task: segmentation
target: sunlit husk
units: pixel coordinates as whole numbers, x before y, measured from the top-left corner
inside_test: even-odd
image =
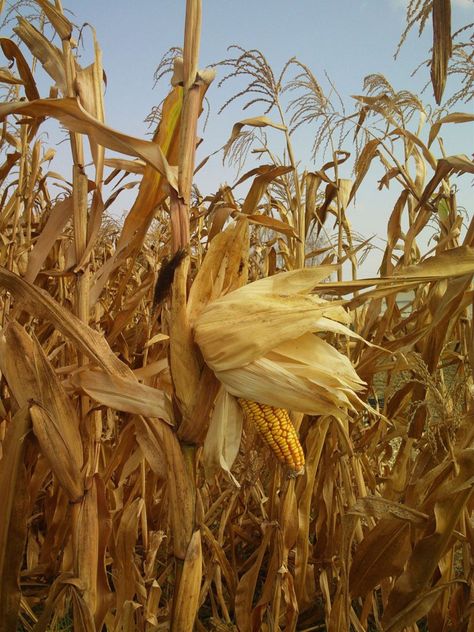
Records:
[[[203,311],[195,323],[195,338],[202,351],[207,363],[216,371],[225,370],[239,367],[264,355],[278,344],[298,337],[308,332],[329,331],[350,335],[350,331],[343,323],[348,323],[348,315],[340,304],[334,304],[315,296],[296,293],[312,287],[321,279],[321,273],[316,269],[312,277],[304,270],[277,275],[273,284],[268,283],[272,278],[263,279],[238,289],[210,303]],[[326,267],[323,278],[329,273]],[[301,273],[301,279],[298,278],[297,272]],[[284,288],[287,280],[288,287]]]
[[[213,475],[220,469],[224,470],[235,485],[239,486],[238,482],[232,474],[230,469],[237,456],[240,444],[242,429],[242,411],[235,398],[231,397],[226,389],[221,388],[216,400],[203,450],[203,461],[207,476]]]
[[[349,360],[332,346],[311,332],[331,332],[351,336],[352,332],[346,325],[350,319],[342,306],[311,295],[296,293],[307,291],[329,272],[325,267],[324,273],[316,268],[289,272],[255,282],[224,296],[208,305],[195,324],[195,337],[206,361],[231,395],[278,407],[291,409],[311,414],[337,414],[341,408],[352,409],[360,402],[354,392],[361,390],[364,386]]]
[[[341,389],[328,390],[320,384],[296,375],[278,363],[266,358],[262,358],[243,367],[228,371],[216,372],[217,377],[222,381],[229,393],[237,397],[248,399],[281,408],[285,408],[314,415],[327,414],[338,415],[341,406],[352,408],[350,400],[346,393]]]

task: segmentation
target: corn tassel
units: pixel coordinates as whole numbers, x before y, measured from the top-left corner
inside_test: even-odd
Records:
[[[259,433],[265,442],[271,449],[277,457],[279,461],[288,466],[294,473],[299,474],[303,472],[305,461],[303,449],[299,441],[297,433],[291,421],[287,410],[240,398],[238,400],[247,420],[255,424]]]

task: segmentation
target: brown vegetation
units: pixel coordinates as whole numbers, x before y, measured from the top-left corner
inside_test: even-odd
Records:
[[[395,91],[382,76],[369,77],[352,115],[339,116],[308,67],[292,59],[276,79],[261,52],[239,50],[222,65],[250,81],[242,96],[262,106],[262,115],[236,122],[226,149],[227,157],[242,158],[259,129],[270,127],[284,136],[285,162],[263,146],[264,163],[239,178],[250,185],[242,202],[227,185],[211,196],[192,195],[197,123],[214,70],[198,70],[201,0],[188,0],[182,57],[174,57],[172,84],[152,141],[129,137],[105,126],[101,50],[94,40],[95,62],[83,69],[75,56],[74,30],[58,1],[34,0],[42,20],[19,18],[15,39],[0,38],[0,46],[12,67],[0,71],[6,97],[1,106],[3,160],[0,166],[0,629],[97,631],[314,630],[469,632],[472,628],[474,429],[473,394],[474,338],[473,322],[474,222],[457,207],[453,176],[474,173],[474,163],[465,155],[444,156],[438,134],[445,124],[473,122],[474,115],[457,112],[429,115],[415,94]],[[347,216],[349,206],[375,161],[385,170],[379,186],[398,191],[387,225],[386,245],[378,278],[357,279],[358,259],[368,244],[354,237]],[[306,460],[304,472],[293,477],[259,437],[251,418],[243,420],[238,398],[290,411]],[[433,16],[434,40],[431,77],[438,103],[448,76],[469,66],[465,45],[456,48],[451,68],[451,35],[445,19],[451,3],[436,0],[410,5],[409,24]],[[48,118],[58,120],[69,132],[72,171],[61,175],[48,170],[52,153],[37,132]],[[325,146],[331,158],[316,170],[300,172],[292,145],[293,129],[315,123],[315,160]],[[121,226],[106,214],[131,175],[140,181],[137,198]],[[49,99],[40,96],[33,72],[39,63],[53,80]],[[342,177],[351,152],[355,157],[353,178]],[[46,23],[56,32],[52,43],[40,30]],[[280,98],[292,95],[288,121]],[[458,97],[471,98],[467,87]],[[122,154],[108,159],[107,150]]]

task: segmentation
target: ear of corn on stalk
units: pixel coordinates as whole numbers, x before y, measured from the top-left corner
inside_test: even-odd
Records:
[[[359,338],[349,327],[350,316],[339,301],[331,302],[312,294],[310,290],[334,269],[323,266],[321,268],[296,270],[255,281],[211,300],[197,312],[193,322],[194,338],[206,362],[229,395],[237,399],[243,412],[278,458],[294,472],[300,472],[304,465],[304,454],[287,411],[291,410],[312,415],[331,415],[341,418],[365,405],[356,394],[365,387],[348,358],[320,336],[325,332]],[[217,452],[208,461],[211,466],[223,462],[223,455]],[[214,429],[218,412],[217,406],[211,424]],[[230,470],[232,463],[225,459],[226,470]],[[205,455],[212,455],[209,448]]]
[[[254,423],[260,435],[276,456],[280,462],[288,466],[292,473],[297,474],[302,474],[304,470],[305,459],[303,450],[301,445],[295,428],[292,423],[287,410],[239,398],[238,401],[248,421]]]

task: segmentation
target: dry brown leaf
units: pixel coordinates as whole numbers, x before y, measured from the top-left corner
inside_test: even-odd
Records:
[[[97,370],[83,370],[72,377],[71,382],[77,387],[83,390],[92,398],[104,405],[117,410],[147,417],[156,417],[172,425],[172,414],[169,400],[163,391],[141,384],[135,379],[126,378],[108,374]]]
[[[170,367],[175,391],[175,395],[180,411],[185,423],[193,425],[193,413],[201,375],[202,362],[197,353],[187,312],[187,278],[189,266],[189,257],[186,257],[175,271],[172,292],[171,310],[169,327],[170,331]]]
[[[31,52],[40,62],[45,70],[55,82],[57,86],[63,95],[67,95],[67,79],[61,51],[53,44],[38,30],[34,27],[32,23],[20,16],[18,19],[18,26],[13,29],[20,39],[24,42]]]
[[[70,40],[72,33],[72,24],[64,15],[64,13],[59,10],[47,0],[36,0],[37,2],[45,13],[48,19],[58,34],[61,40]]]
[[[451,582],[439,585],[432,589],[424,592],[405,608],[394,614],[384,627],[384,632],[403,632],[408,625],[412,625],[417,621],[423,618],[424,615],[428,613],[445,590],[460,584],[465,583],[461,580],[454,580]]]
[[[390,518],[382,518],[373,529],[369,532],[358,546],[351,565],[349,581],[351,596],[354,598],[365,595],[379,584],[382,579],[389,576],[396,577],[400,575],[411,552],[410,533],[410,523]]]
[[[295,239],[299,240],[299,236],[293,227],[281,221],[269,216],[261,214],[250,214],[247,218],[249,223],[263,226],[272,230],[286,235]]]
[[[319,465],[326,437],[331,421],[331,417],[325,416],[320,419],[317,424],[313,424],[309,429],[305,444],[306,462],[304,475],[298,479],[296,490],[298,505],[298,530],[295,554],[295,590],[300,606],[309,602],[311,598],[307,591],[306,575],[310,572],[309,563],[310,539],[309,540],[311,517],[310,510],[314,483]]]
[[[381,497],[372,496],[368,497],[359,498],[355,504],[350,508],[350,513],[358,515],[368,515],[380,518],[387,514],[395,518],[408,521],[415,525],[424,525],[428,519],[428,515],[410,507]]]
[[[0,120],[4,120],[8,115],[17,114],[29,116],[34,118],[47,116],[58,119],[68,130],[89,136],[102,146],[117,152],[138,157],[144,160],[166,178],[167,182],[174,188],[177,188],[177,181],[176,168],[170,167],[159,144],[125,135],[104,125],[97,119],[91,116],[80,104],[76,99],[69,98],[61,99],[39,99],[33,102],[11,102],[0,106]]]
[[[5,69],[1,68],[3,69],[0,69],[0,79],[1,83],[3,83],[11,85],[22,85],[23,81],[19,78],[14,76],[9,70]]]
[[[75,88],[81,105],[91,116],[102,123],[104,123],[104,114],[103,91],[102,87],[103,79],[103,70],[100,62],[101,58],[101,52],[97,49],[95,62],[85,68],[78,68],[76,72],[75,81]],[[96,183],[99,187],[102,181],[104,162],[104,156],[105,152],[104,147],[97,143],[94,136],[89,135],[89,142],[94,163],[96,167]]]
[[[451,0],[433,0],[432,12],[433,28],[433,41],[431,67],[431,77],[436,103],[440,105],[444,91],[447,75],[448,63],[452,53],[451,20]]]
[[[191,477],[194,455],[194,447],[184,445],[182,450],[175,434],[170,427],[164,424],[155,427],[155,435],[159,441],[166,460],[169,501],[169,514],[171,530],[173,534],[173,545],[174,555],[180,560],[184,560],[193,531],[195,511],[195,494]]]
[[[28,505],[28,484],[26,468],[24,462],[27,439],[27,435],[31,428],[31,423],[27,408],[23,406],[16,414],[11,421],[3,443],[4,456],[0,461],[0,505],[2,509],[2,518],[0,522],[0,632],[9,632],[16,627],[20,605],[21,594],[20,585],[20,575],[27,533]]]
[[[79,421],[75,410],[38,342],[30,338],[22,327],[13,321],[7,328],[1,343],[2,351],[0,365],[12,392],[21,407],[29,404],[34,432],[40,445],[41,450],[48,460],[50,466],[72,501],[78,500],[84,494],[84,485],[82,443],[79,428]]]
[[[201,542],[201,534],[200,530],[196,530],[191,537],[184,562],[179,583],[178,591],[175,595],[174,610],[174,614],[171,627],[171,632],[192,632],[197,614],[203,564]]]
[[[454,155],[438,160],[435,173],[431,179],[427,184],[423,192],[419,201],[419,207],[421,207],[427,203],[439,184],[452,173],[474,173],[474,162],[464,155]],[[419,232],[420,228],[415,222],[411,229],[416,234]]]
[[[97,590],[98,568],[102,560],[99,559],[99,514],[97,504],[97,484],[94,477],[90,486],[81,501],[75,504],[73,508],[73,519],[74,529],[72,534],[74,545],[74,565],[76,574],[83,584],[84,590],[82,595],[92,614],[95,614],[98,605],[97,600]]]
[[[142,244],[157,207],[168,195],[168,187],[166,181],[158,171],[147,163],[137,197],[123,224],[122,230],[114,253],[102,266],[96,273],[90,297],[91,303],[96,302],[111,275],[125,260],[133,251],[137,252]],[[179,150],[179,134],[183,99],[182,88],[176,86],[166,98],[163,104],[160,124],[151,142],[160,146],[170,165],[177,163]]]
[[[458,456],[459,474],[450,482],[450,486],[445,485],[444,497],[436,502],[434,509],[434,518],[429,522],[424,534],[415,545],[404,572],[397,580],[393,589],[390,594],[384,616],[385,623],[392,621],[398,614],[406,609],[411,612],[418,599],[422,596],[430,581],[441,557],[444,553],[461,514],[469,498],[474,493],[474,486],[465,483],[474,476],[474,450],[466,450]],[[449,487],[454,488],[453,492],[449,493]]]
[[[73,201],[71,195],[63,200],[60,201],[53,207],[46,223],[42,229],[38,239],[30,253],[28,260],[28,266],[24,277],[30,284],[34,282],[45,260],[54,244],[61,234],[68,221],[72,217],[73,209]]]
[[[110,345],[112,346],[117,337],[121,335],[126,329],[135,314],[137,313],[140,303],[149,296],[155,281],[155,274],[150,271],[142,280],[139,286],[130,295],[126,297],[122,304],[122,309],[116,314],[112,328],[110,330],[107,338]]]
[[[239,486],[238,482],[232,474],[231,469],[239,450],[242,430],[243,418],[241,408],[234,397],[230,396],[222,387],[216,399],[203,451],[203,462],[207,477],[212,477],[220,469],[224,470],[235,485]]]
[[[15,42],[7,38],[0,38],[0,45],[5,56],[10,60],[16,62],[18,70],[24,86],[26,95],[30,101],[40,98],[40,96],[32,73],[23,55]]]
[[[163,451],[164,449],[155,431],[155,427],[162,422],[151,418],[146,419],[138,415],[134,421],[136,433],[136,439],[144,456],[154,473],[162,480],[166,480],[166,459]]]
[[[71,448],[64,439],[59,425],[55,419],[43,408],[36,404],[30,405],[30,413],[34,432],[40,446],[41,451],[48,461],[54,474],[72,502],[77,502],[84,496],[84,476],[79,468],[79,464]]]
[[[380,142],[378,139],[373,139],[367,142],[357,160],[355,169],[356,173],[356,177],[352,186],[348,202],[352,201],[355,196],[357,191],[368,171],[372,161],[377,154]]]
[[[128,173],[133,173],[143,175],[145,171],[146,167],[145,161],[139,159],[133,160],[129,160],[117,158],[105,158],[104,161],[105,166],[107,166],[117,170],[122,170]]]
[[[398,127],[390,132],[390,136],[402,136],[406,138],[419,148],[421,152],[423,157],[430,167],[435,171],[437,163],[435,156],[430,152],[428,148],[420,139],[417,135],[413,133],[406,129]],[[431,145],[431,141],[429,141],[428,146]],[[433,125],[432,129],[435,127]]]
[[[144,500],[136,497],[134,501],[129,503],[118,518],[118,524],[114,535],[113,570],[113,580],[116,596],[116,610],[115,625],[118,626],[123,616],[123,610],[126,602],[132,600],[137,590],[136,581],[136,572],[133,552],[136,545],[138,534],[138,527],[141,513],[144,509]]]
[[[270,183],[277,179],[279,177],[292,171],[292,168],[287,166],[280,166],[267,165],[257,168],[258,175],[253,181],[244,201],[242,207],[242,212],[247,215],[253,215],[257,209],[261,199],[265,193]],[[245,176],[239,180],[239,184],[247,177]]]
[[[429,148],[437,136],[442,125],[448,123],[470,123],[474,121],[474,114],[468,113],[454,112],[456,113],[451,113],[437,120],[432,126],[430,130],[429,138],[428,143]],[[432,166],[434,170],[437,165]]]
[[[0,267],[0,285],[7,288],[15,297],[21,300],[23,309],[36,316],[53,323],[56,328],[67,338],[74,342],[80,350],[94,362],[113,375],[126,378],[133,376],[133,372],[122,362],[116,357],[101,334],[87,326],[72,313],[52,299],[46,292],[26,282],[25,280],[4,268]]]
[[[227,142],[226,146],[230,146],[234,142],[241,132],[242,128],[245,126],[256,127],[260,128],[265,127],[269,127],[280,130],[286,131],[286,126],[282,124],[276,123],[266,116],[259,116],[242,120],[234,124],[229,140]]]
[[[257,580],[260,572],[264,556],[271,537],[274,533],[273,527],[269,525],[265,525],[263,537],[258,548],[257,556],[251,568],[243,575],[238,583],[235,600],[235,612],[236,620],[240,632],[252,632],[251,621],[252,605],[257,584]]]

